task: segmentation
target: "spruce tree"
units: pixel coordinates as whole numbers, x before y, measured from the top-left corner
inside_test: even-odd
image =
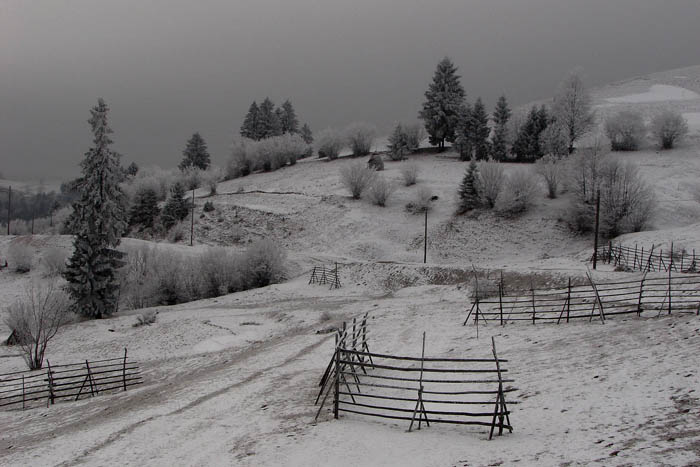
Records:
[[[545,106],[538,108],[533,106],[528,115],[526,122],[521,128],[517,137],[513,144],[512,152],[516,155],[516,160],[520,162],[533,162],[545,155],[540,143],[540,137],[542,133],[547,127],[549,121]]]
[[[181,183],[176,182],[171,188],[169,197],[163,209],[161,218],[164,227],[168,230],[178,223],[186,218],[189,212],[189,207],[186,199],[185,198],[185,189]]]
[[[280,125],[282,134],[289,133],[294,134],[299,132],[299,123],[294,109],[292,103],[287,99],[282,106],[282,110],[280,120]]]
[[[183,152],[183,158],[178,167],[181,170],[191,167],[197,168],[203,170],[207,170],[210,164],[210,155],[209,155],[206,143],[199,133],[195,132],[187,142],[186,147]]]
[[[254,140],[259,140],[259,108],[256,102],[253,101],[245,117],[242,125],[240,131],[240,135],[245,138],[248,138]]]
[[[136,193],[133,206],[130,211],[130,216],[129,223],[131,227],[138,227],[138,231],[153,230],[155,220],[160,213],[156,191],[150,187]]]
[[[306,144],[312,144],[314,140],[311,129],[310,128],[307,123],[306,124],[305,122],[300,131],[300,134],[303,140]]]
[[[138,165],[134,162],[130,162],[132,163],[127,167],[126,171],[127,175],[132,176],[132,177],[138,174],[139,169]]]
[[[475,160],[487,160],[489,155],[489,139],[490,129],[488,125],[488,117],[486,113],[484,105],[480,97],[478,98],[475,103],[471,113],[471,122],[470,135],[472,140],[471,145],[474,151]]]
[[[473,153],[472,139],[471,137],[473,129],[472,114],[472,108],[468,103],[464,103],[460,112],[460,120],[456,132],[456,136],[453,148],[459,155],[461,161],[468,161],[472,159]]]
[[[439,146],[441,152],[445,147],[445,141],[454,142],[457,135],[455,134],[460,121],[462,108],[464,103],[465,92],[460,82],[460,77],[457,73],[457,69],[449,58],[445,57],[437,66],[432,82],[425,94],[426,101],[423,103],[423,107],[418,116],[424,121],[425,127],[429,135],[430,145]]]
[[[264,139],[279,135],[280,133],[279,119],[276,113],[274,104],[268,97],[260,105],[259,109],[258,130],[257,139]]]
[[[73,226],[75,230],[74,250],[64,275],[68,283],[68,291],[74,303],[75,311],[86,317],[101,318],[116,312],[118,304],[118,285],[114,271],[125,264],[122,260],[124,254],[116,250],[126,226],[125,197],[118,184],[121,170],[119,162],[120,156],[110,148],[112,141],[109,136],[112,132],[107,120],[109,108],[103,100],[99,98],[97,106],[91,108],[91,117],[88,121],[94,136],[93,141],[94,146],[88,150],[81,164],[82,177],[77,181],[76,187],[79,197],[73,204]]]
[[[394,129],[388,140],[389,144],[389,152],[392,160],[403,160],[410,151],[408,139],[408,136],[402,124],[398,123]]]
[[[460,212],[464,213],[479,207],[480,201],[478,186],[478,171],[476,162],[472,159],[464,176],[459,189],[460,207]]]
[[[491,142],[491,157],[497,161],[505,161],[507,158],[507,152],[508,130],[507,124],[511,116],[511,111],[509,107],[505,96],[502,95],[499,99],[497,103],[493,114],[494,130]]]

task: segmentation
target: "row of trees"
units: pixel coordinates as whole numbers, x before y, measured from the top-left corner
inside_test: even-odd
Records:
[[[509,159],[508,145],[511,140],[508,123],[512,115],[505,96],[501,96],[490,120],[481,98],[477,98],[473,106],[466,101],[466,94],[461,84],[457,68],[446,56],[438,65],[425,96],[425,101],[419,114],[430,137],[430,143],[444,150],[446,141],[452,143],[463,160],[484,160],[489,158],[499,161]],[[543,156],[547,145],[559,148],[563,143],[568,153],[573,153],[576,142],[593,127],[594,119],[590,97],[577,73],[572,73],[561,85],[552,103],[550,114],[544,106],[532,108],[524,124],[517,129],[512,141],[510,152],[514,159],[520,161],[533,161]],[[544,138],[546,142],[542,141],[547,129],[551,128]],[[488,121],[493,121],[493,130]]]
[[[292,103],[288,100],[283,103],[281,107],[277,107],[269,98],[265,98],[259,106],[256,101],[251,104],[240,129],[240,133],[241,137],[256,141],[286,134],[299,134],[307,144],[313,143],[313,135],[307,123],[300,127],[298,119]]]
[[[653,116],[648,128],[641,113],[631,110],[625,110],[608,117],[605,122],[605,131],[613,151],[633,151],[639,149],[650,130],[653,139],[661,149],[672,149],[678,141],[682,139],[688,132],[688,124],[684,117],[677,111],[666,109]]]

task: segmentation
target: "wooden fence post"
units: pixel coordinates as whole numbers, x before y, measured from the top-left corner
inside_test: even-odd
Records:
[[[570,310],[571,298],[571,279],[569,276],[568,281],[567,301],[567,315],[566,322],[569,323]]]
[[[503,319],[503,315],[502,290],[502,283],[503,282],[499,283],[499,301],[500,319],[500,323],[503,327],[504,323]]]
[[[534,286],[531,281],[532,306],[533,312],[532,318],[532,322],[533,326],[535,324],[536,316],[535,294],[534,290]]]
[[[127,348],[124,349],[123,369],[123,388],[125,392],[127,390],[126,379],[126,373],[127,353]]]
[[[593,281],[591,275],[587,273],[587,276],[591,285],[595,295],[595,299],[599,307],[601,321],[603,325],[605,322],[605,318],[603,305],[598,292],[597,287]],[[592,320],[592,316],[591,314],[591,318]],[[595,309],[595,304],[594,307]]]
[[[647,273],[645,272],[640,282],[640,286],[638,304],[638,316],[641,316],[641,312],[643,311],[642,307],[643,291],[643,287],[646,276]]]
[[[335,361],[335,370],[334,393],[334,419],[338,419],[339,405],[339,395],[340,373],[340,347],[336,348]]]
[[[26,409],[25,408],[25,377],[23,373],[22,375],[22,410]]]
[[[49,406],[49,402],[52,406],[54,403],[54,398],[55,400],[53,389],[53,385],[52,374],[50,364],[50,363],[47,359],[47,368],[48,386],[49,392],[47,402],[47,407]]]

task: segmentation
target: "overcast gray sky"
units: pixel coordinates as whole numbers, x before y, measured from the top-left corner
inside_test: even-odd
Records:
[[[384,133],[397,121],[414,121],[437,62],[448,54],[459,68],[470,100],[482,95],[490,109],[501,92],[516,105],[551,95],[556,84],[574,67],[583,67],[589,86],[656,71],[700,63],[700,3],[696,0],[287,0],[214,1],[84,0],[0,0],[0,171],[13,178],[73,176],[91,140],[86,120],[99,95],[109,103],[116,150],[124,154],[126,164],[176,166],[186,141],[194,131],[200,131],[208,143],[215,163],[222,164],[250,102],[268,96],[277,103],[291,98],[301,121],[307,121],[314,131],[359,120],[373,122]]]

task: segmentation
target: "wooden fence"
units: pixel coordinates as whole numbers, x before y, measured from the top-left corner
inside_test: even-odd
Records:
[[[635,244],[634,248],[620,244],[616,246],[610,243],[599,248],[596,252],[598,261],[631,270],[636,270],[644,272],[668,272],[695,273],[700,272],[700,257],[696,256],[695,250],[688,252],[684,250],[678,251],[673,249],[673,243],[670,250],[657,249],[653,246],[646,249]]]
[[[425,333],[423,337],[423,349],[420,357],[381,354],[369,352],[366,339],[366,315],[359,328],[359,333],[349,332],[346,325],[338,332],[335,350],[319,384],[320,389],[316,402],[321,401],[316,417],[320,415],[328,397],[332,392],[333,414],[336,419],[343,413],[410,422],[409,431],[416,425],[419,430],[423,424],[440,423],[490,427],[489,440],[497,428],[499,436],[506,430],[513,432],[508,405],[516,402],[506,400],[506,395],[516,389],[505,385],[514,381],[503,377],[508,370],[502,366],[508,361],[497,357],[494,340],[492,350],[493,358],[425,358]]]
[[[598,319],[603,323],[608,316],[634,314],[640,316],[644,312],[656,312],[657,316],[663,313],[682,312],[700,314],[700,274],[674,274],[669,270],[667,275],[659,275],[653,276],[646,274],[637,279],[629,279],[611,282],[595,282],[588,274],[588,285],[571,286],[571,279],[567,288],[540,290],[532,289],[511,295],[505,295],[502,285],[498,287],[498,296],[481,299],[477,293],[463,324],[466,324],[472,316],[476,324],[495,321],[502,325],[507,322],[520,321],[528,321],[534,324],[538,322],[568,322],[573,319]]]
[[[339,288],[341,287],[338,271],[338,264],[336,262],[333,268],[328,268],[324,266],[314,266],[310,277],[309,284],[330,285],[330,289]]]
[[[45,401],[47,407],[59,399],[68,399],[77,400],[82,397],[95,396],[107,391],[118,390],[126,391],[128,387],[143,384],[138,363],[127,359],[127,352],[125,348],[123,357],[63,365],[51,365],[47,360],[47,368],[28,372],[19,372],[4,374],[0,374],[0,407],[25,409]]]

